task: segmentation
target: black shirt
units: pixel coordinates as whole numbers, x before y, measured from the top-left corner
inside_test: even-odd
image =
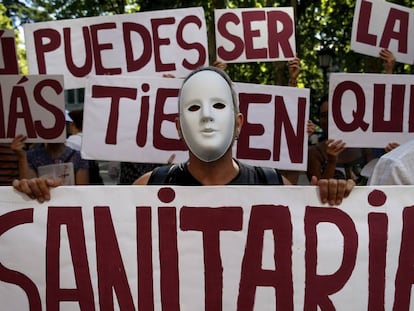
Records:
[[[235,160],[239,167],[239,172],[237,176],[226,185],[283,185],[283,180],[278,169],[266,168],[245,164]],[[192,176],[187,167],[187,163],[182,163],[178,165],[168,165],[159,167],[154,170],[149,178],[148,185],[168,185],[191,186],[202,186],[202,184]]]

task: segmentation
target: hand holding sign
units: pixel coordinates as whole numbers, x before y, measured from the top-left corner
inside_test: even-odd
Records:
[[[388,74],[392,74],[395,64],[395,58],[392,52],[387,49],[382,49],[379,55],[382,60],[383,60],[384,64],[384,68],[386,73]]]

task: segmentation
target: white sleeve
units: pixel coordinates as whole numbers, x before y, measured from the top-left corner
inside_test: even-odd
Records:
[[[410,165],[402,162],[398,159],[389,158],[383,155],[379,160],[375,166],[371,177],[369,180],[369,185],[414,185],[414,177],[410,171],[412,168],[406,166]]]

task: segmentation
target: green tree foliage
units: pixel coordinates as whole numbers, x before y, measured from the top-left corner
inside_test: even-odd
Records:
[[[6,7],[2,4],[0,2],[0,29],[10,29],[12,28],[12,24],[10,18],[5,14],[6,10]]]
[[[231,8],[292,6],[295,10],[297,54],[302,61],[301,74],[299,78],[299,86],[311,88],[313,101],[319,99],[325,91],[323,75],[318,63],[318,51],[324,47],[330,47],[335,55],[330,71],[349,72],[382,72],[382,64],[380,59],[355,53],[350,48],[351,31],[354,12],[355,0],[283,0],[279,1],[265,0],[184,0],[179,1],[163,0],[30,0],[21,1],[4,0],[4,4],[7,8],[6,14],[13,22],[15,26],[19,23],[61,19],[69,19],[82,17],[129,13],[133,12],[201,6],[204,8],[208,25],[210,56],[210,62],[214,61],[215,54],[214,21],[214,9]],[[228,64],[228,72],[235,81],[254,83],[287,85],[288,77],[286,62],[261,63]],[[396,64],[395,73],[414,73],[414,66],[405,64]],[[397,0],[392,2],[410,8],[414,8],[414,0]]]
[[[27,64],[25,54],[25,50],[22,46],[22,41],[20,37],[19,38],[19,33],[15,28],[14,33],[15,31],[16,45],[18,57],[18,61],[20,69],[19,69],[21,74],[27,74],[28,70],[27,69]],[[0,29],[13,29],[13,25],[12,20],[8,15],[7,12],[8,10],[4,4],[0,3]]]

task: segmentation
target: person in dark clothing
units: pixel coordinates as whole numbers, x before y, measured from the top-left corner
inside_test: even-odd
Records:
[[[181,139],[185,142],[189,150],[189,160],[177,166],[173,165],[163,169],[159,168],[142,176],[135,181],[135,185],[156,184],[197,185],[228,185],[276,184],[282,185],[291,183],[275,169],[260,168],[244,164],[233,158],[232,147],[240,132],[243,121],[243,115],[239,112],[236,95],[230,79],[225,72],[213,67],[206,67],[192,72],[184,81],[179,96],[179,116],[176,121],[176,126]],[[314,185],[319,185],[322,202],[327,202],[339,204],[344,197],[348,196],[354,185],[353,180],[319,180],[315,177],[310,182]]]
[[[227,184],[230,185],[279,185],[283,184],[283,178],[279,171],[275,169],[248,165],[235,159],[236,162],[239,169],[238,175]],[[157,185],[163,185],[167,184],[185,186],[201,186],[202,184],[192,176],[188,168],[188,163],[185,162],[178,165],[164,166],[155,168],[148,181],[148,184]]]

